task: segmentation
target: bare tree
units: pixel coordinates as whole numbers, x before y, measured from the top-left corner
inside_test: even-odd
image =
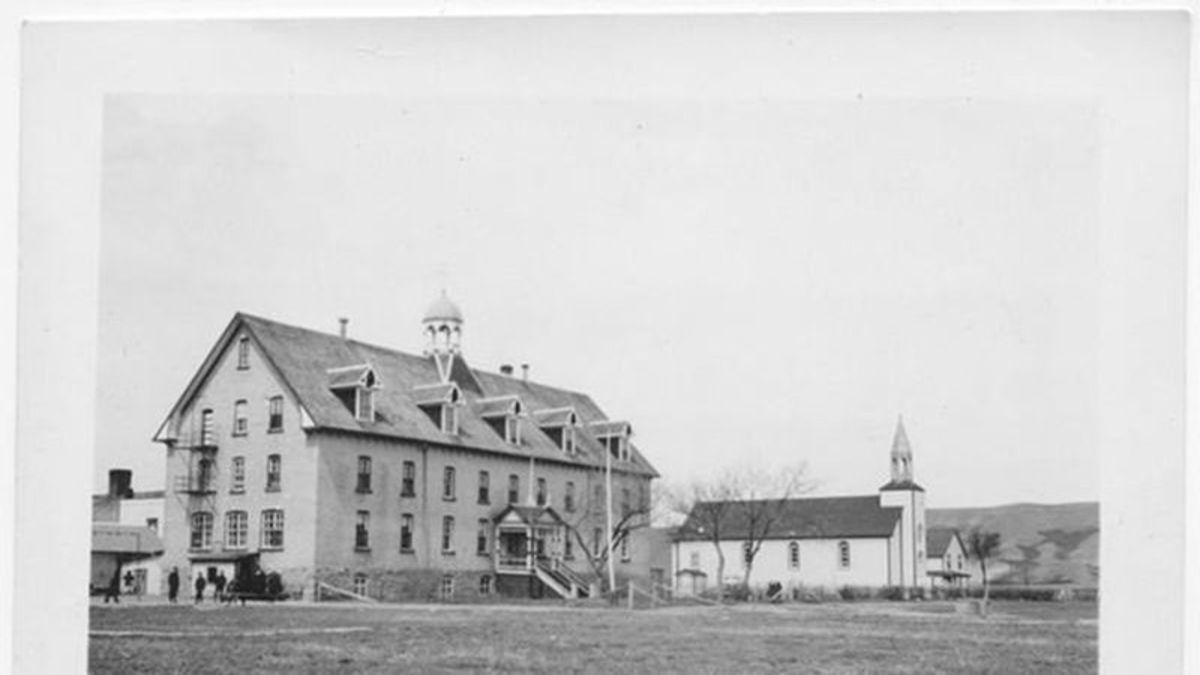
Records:
[[[773,532],[784,512],[787,500],[811,490],[813,484],[805,478],[805,469],[803,464],[778,470],[769,471],[744,467],[724,470],[715,479],[695,482],[672,495],[672,506],[677,512],[686,516],[683,531],[712,543],[717,553],[717,582],[723,600],[726,561],[721,542],[736,540],[743,541],[744,582],[748,585],[754,561],[765,539]]]
[[[595,493],[594,486],[603,484],[603,472],[586,484],[586,488],[573,513],[566,514],[567,536],[572,538],[593,572],[600,581],[602,587],[607,590],[606,573],[610,551],[617,552],[634,531],[651,525],[651,516],[662,499],[662,491],[658,485],[651,483],[648,492],[643,488],[639,488],[636,498],[631,492],[627,500],[623,491],[614,511],[611,548],[603,535],[588,541],[586,526],[590,524],[603,534],[604,528],[599,524],[604,522],[603,511],[607,502]],[[631,489],[629,484],[621,485],[615,482],[614,491]]]
[[[989,598],[989,581],[987,573],[987,560],[994,556],[1000,545],[1000,534],[992,532],[984,532],[979,529],[973,529],[967,537],[967,545],[970,555],[978,559],[980,566],[983,585],[983,596],[980,608],[981,615],[986,617]]]

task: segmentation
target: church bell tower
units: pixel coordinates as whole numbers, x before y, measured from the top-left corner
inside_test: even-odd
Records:
[[[924,489],[914,481],[913,453],[903,421],[900,416],[894,433],[890,455],[890,481],[880,488],[880,505],[884,507],[899,507],[901,511],[900,521],[894,540],[889,545],[889,556],[897,563],[892,566],[890,583],[908,588],[928,586],[928,580],[925,570],[925,541],[926,533]]]

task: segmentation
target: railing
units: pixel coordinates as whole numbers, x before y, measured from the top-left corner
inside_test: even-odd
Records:
[[[531,571],[532,563],[531,556],[525,555],[517,556],[505,555],[497,556],[496,563],[496,567],[498,571],[518,572],[523,572],[527,573]]]
[[[206,494],[216,492],[215,481],[212,477],[208,477],[193,475],[179,475],[174,477],[173,487],[175,492],[179,493],[196,494]]]

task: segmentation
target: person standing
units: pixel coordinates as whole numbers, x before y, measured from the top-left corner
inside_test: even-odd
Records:
[[[223,599],[226,587],[227,580],[223,572],[224,571],[219,571],[215,581],[215,597],[219,603]]]
[[[105,593],[104,600],[106,605],[111,597],[115,604],[119,604],[120,588],[121,578],[119,568],[115,570]]]
[[[169,602],[173,604],[177,602],[180,580],[177,566],[173,567],[172,570],[168,576],[168,594]]]
[[[195,590],[195,603],[200,603],[203,599],[203,594],[207,584],[207,582],[204,576],[203,572],[197,574],[198,575],[194,584]]]

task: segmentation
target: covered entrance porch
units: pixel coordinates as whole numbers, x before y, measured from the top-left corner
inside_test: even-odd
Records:
[[[509,505],[494,518],[495,545],[494,550],[494,569],[498,575],[524,576],[532,579],[536,579],[561,597],[568,598],[586,597],[589,583],[572,570],[565,562],[565,540],[569,534],[567,525],[551,507]]]

